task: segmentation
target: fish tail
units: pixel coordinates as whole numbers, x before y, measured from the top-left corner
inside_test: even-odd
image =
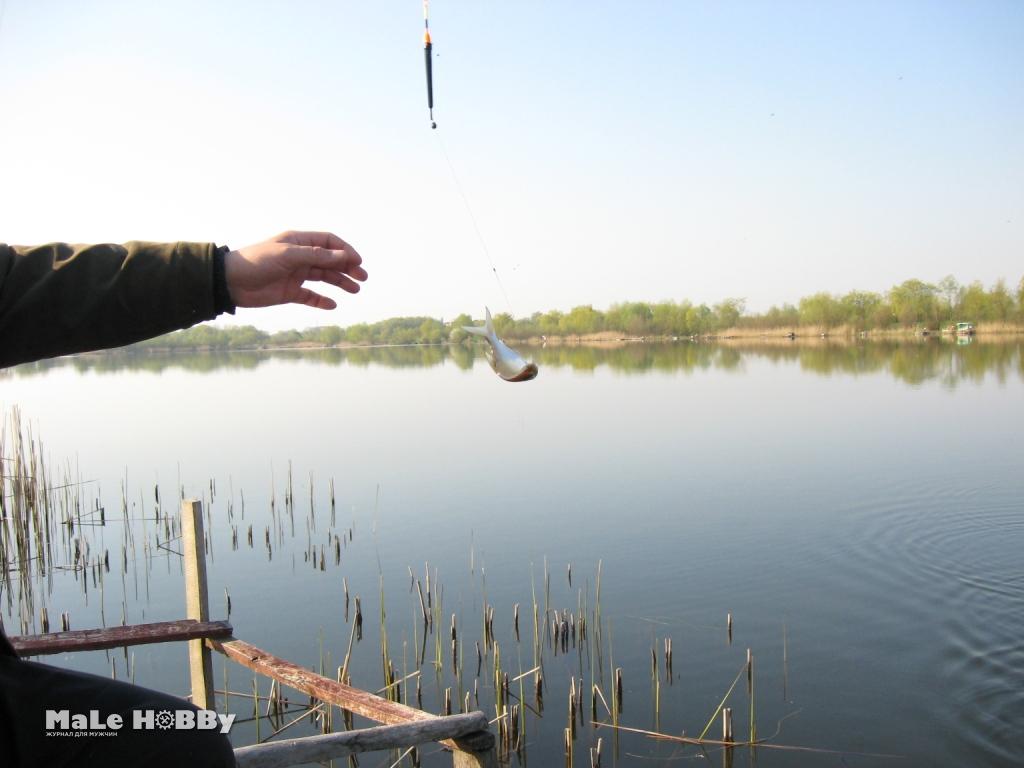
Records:
[[[485,305],[485,324],[482,326],[462,326],[462,329],[468,333],[490,339],[495,335],[492,318],[488,308]]]

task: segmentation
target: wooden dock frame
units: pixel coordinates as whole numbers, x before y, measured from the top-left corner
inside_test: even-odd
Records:
[[[182,539],[184,550],[184,567],[186,610],[186,617],[201,622],[209,621],[209,605],[206,569],[205,537],[201,501],[193,500],[182,500],[181,509]],[[215,705],[211,652],[202,639],[189,640],[189,662],[191,686],[191,700],[194,705],[203,709],[212,709]]]
[[[440,717],[375,695],[321,676],[234,637],[230,623],[210,622],[202,504],[196,500],[182,500],[181,510],[185,565],[186,620],[101,629],[73,631],[9,638],[16,651],[23,656],[108,648],[159,642],[188,641],[192,703],[201,708],[214,708],[212,650],[264,676],[332,705],[387,726],[265,743],[235,749],[238,768],[275,768],[341,757],[359,752],[408,747],[435,740],[452,750],[453,768],[498,768],[494,737],[484,714],[477,712]]]

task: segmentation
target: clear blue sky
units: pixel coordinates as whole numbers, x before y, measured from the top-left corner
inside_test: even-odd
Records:
[[[425,108],[421,2],[141,2],[0,0],[0,239],[10,242],[198,239],[240,246],[286,228],[330,228],[358,247],[372,276],[362,293],[331,314],[302,308],[240,313],[234,320],[271,328],[368,321],[401,315],[514,310],[517,315],[589,302],[602,309],[615,301],[744,297],[755,311],[820,290],[883,290],[909,277],[1018,282],[1024,271],[1024,4],[1020,2],[432,2],[437,132],[431,132]],[[446,151],[509,297],[506,303],[451,176]]]

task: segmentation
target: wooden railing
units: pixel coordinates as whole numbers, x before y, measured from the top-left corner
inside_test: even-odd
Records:
[[[496,768],[495,738],[483,713],[477,712],[441,717],[397,703],[322,676],[234,637],[232,626],[225,621],[210,621],[201,501],[184,500],[181,508],[185,566],[186,620],[11,637],[12,644],[21,657],[174,641],[188,641],[192,703],[199,708],[213,709],[214,697],[211,653],[215,651],[260,674],[324,702],[385,726],[265,743],[235,749],[235,757],[240,768],[274,768],[347,756],[359,752],[406,748],[428,742],[440,742],[452,751],[454,768]]]
[[[93,629],[58,632],[24,636],[16,636],[9,638],[16,652],[21,656],[49,655],[75,651],[98,650],[129,646],[200,639],[229,638],[233,633],[233,627],[226,621],[202,622],[192,619],[162,622]]]

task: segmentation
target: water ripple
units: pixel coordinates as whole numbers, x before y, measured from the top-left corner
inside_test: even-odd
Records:
[[[853,511],[856,531],[845,543],[859,563],[860,577],[874,581],[893,600],[937,630],[922,642],[936,646],[934,662],[928,653],[924,664],[934,667],[935,687],[941,693],[927,701],[929,719],[940,727],[950,754],[970,765],[1024,765],[1024,576],[1020,568],[1024,542],[1024,512],[1018,499],[1001,497],[990,488],[945,488],[933,487],[906,488],[895,498],[888,498],[884,509]]]

